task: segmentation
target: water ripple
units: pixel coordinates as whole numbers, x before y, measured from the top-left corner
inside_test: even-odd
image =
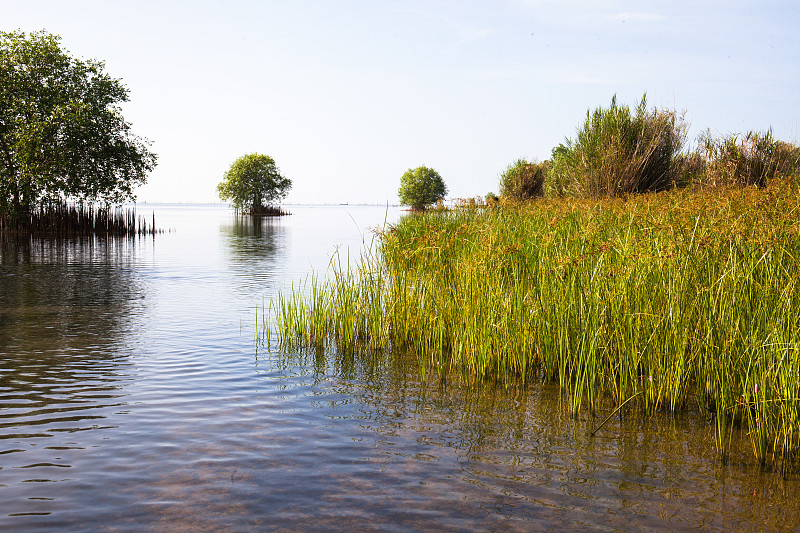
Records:
[[[716,459],[712,434],[703,420],[654,417],[644,423],[613,418],[596,439],[586,436],[595,422],[587,415],[572,417],[557,386],[512,390],[491,386],[465,387],[454,377],[446,383],[419,378],[414,365],[387,358],[345,366],[331,353],[319,358],[254,350],[253,341],[254,309],[281,288],[302,279],[310,268],[325,269],[336,244],[361,245],[364,227],[381,223],[385,209],[297,208],[293,217],[259,223],[235,218],[219,206],[162,208],[156,219],[176,232],[134,241],[31,242],[0,248],[0,528],[24,530],[364,530],[510,530],[796,530],[800,507],[799,479],[765,475],[743,455],[722,466]]]

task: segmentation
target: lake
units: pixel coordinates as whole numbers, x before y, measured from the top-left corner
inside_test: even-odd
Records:
[[[353,258],[372,237],[372,230],[405,215],[399,208],[360,206],[289,206],[292,216],[254,222],[218,205],[155,205],[138,209],[168,233],[130,239],[2,240],[0,250],[0,529],[93,531],[150,530],[188,531],[405,530],[618,531],[639,530],[800,531],[800,479],[760,470],[749,450],[734,450],[727,465],[716,456],[712,428],[697,412],[678,417],[613,418],[592,439],[589,434],[611,411],[570,417],[568,403],[557,386],[540,384],[514,390],[486,383],[469,389],[456,379],[421,378],[415,363],[398,357],[354,358],[334,354],[282,353],[254,342],[262,306],[279,291],[300,284],[313,270],[323,275],[334,253]]]

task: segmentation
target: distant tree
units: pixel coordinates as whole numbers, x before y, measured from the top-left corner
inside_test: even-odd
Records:
[[[104,62],[73,59],[60,45],[60,37],[43,32],[0,32],[0,216],[21,218],[37,206],[52,202],[77,201],[116,203],[135,198],[133,188],[145,183],[147,174],[156,166],[156,156],[148,150],[149,142],[130,133],[131,125],[123,118],[119,104],[128,101],[128,91],[119,79],[112,78],[104,72]]]
[[[227,201],[238,210],[256,214],[269,212],[269,207],[283,199],[288,193],[292,185],[291,180],[281,174],[272,157],[255,153],[241,156],[234,162],[224,176],[223,181],[218,184],[217,189],[219,196],[223,201]]]
[[[401,178],[401,182],[398,194],[402,204],[411,206],[413,209],[422,210],[427,206],[435,203],[444,197],[447,193],[447,188],[441,176],[434,170],[425,166],[421,166],[414,169],[410,169],[405,172]]]

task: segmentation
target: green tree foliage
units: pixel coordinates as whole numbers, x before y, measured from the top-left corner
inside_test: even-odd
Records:
[[[424,166],[420,166],[415,169],[408,169],[401,178],[400,186],[398,195],[402,204],[411,206],[413,209],[422,210],[427,206],[435,203],[444,197],[447,193],[447,188],[441,176],[433,169]]]
[[[134,198],[133,188],[146,182],[146,175],[156,166],[156,156],[148,150],[149,143],[131,133],[131,126],[122,116],[119,104],[128,101],[128,91],[119,79],[112,78],[104,72],[105,63],[94,60],[82,61],[71,57],[60,47],[60,37],[43,32],[0,32],[0,216],[23,216],[36,206],[51,202],[78,201],[117,203]]]
[[[675,185],[676,160],[685,142],[686,130],[681,117],[673,110],[647,110],[645,94],[634,111],[624,105],[618,105],[614,96],[608,109],[598,108],[592,113],[587,111],[586,121],[574,140],[570,139],[553,150],[552,163],[547,173],[546,184],[548,195],[566,195],[584,197],[611,197],[634,193],[663,190]]]
[[[224,201],[228,201],[237,210],[245,211],[255,214],[266,212],[267,207],[279,202],[287,195],[292,185],[291,180],[283,176],[272,157],[255,153],[241,156],[234,162],[224,176],[223,181],[218,184],[217,189],[220,198]]]
[[[500,176],[500,194],[504,197],[518,200],[522,200],[543,196],[545,175],[549,162],[546,161],[541,163],[534,162],[530,162],[524,159],[519,159],[508,166]]]

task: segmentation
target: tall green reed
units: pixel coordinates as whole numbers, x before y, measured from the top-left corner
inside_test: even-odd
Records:
[[[673,110],[648,110],[645,94],[635,109],[618,104],[615,95],[608,108],[598,108],[592,112],[587,111],[585,122],[578,130],[574,139],[569,139],[553,150],[552,162],[547,171],[545,188],[548,196],[567,196],[589,198],[621,196],[629,194],[665,190],[674,186],[678,177],[677,159],[683,147],[686,137],[686,127],[681,116]]]
[[[770,129],[765,132],[751,131],[744,135],[732,134],[714,138],[708,131],[701,134],[699,145],[693,156],[695,168],[689,180],[695,185],[707,188],[752,186],[763,187],[778,176],[784,176],[794,174],[800,171],[800,148],[793,144],[775,139]]]
[[[335,269],[325,280],[312,280],[311,289],[278,296],[274,318],[278,336],[286,347],[329,347],[348,354],[398,352],[415,354],[422,372],[459,373],[467,382],[494,381],[511,385],[541,379],[558,382],[568,392],[573,412],[594,411],[609,404],[648,413],[696,408],[709,414],[723,457],[744,428],[758,460],[765,464],[795,465],[800,444],[800,293],[797,259],[800,255],[800,202],[796,185],[788,182],[761,190],[747,189],[712,195],[681,190],[624,200],[551,200],[483,209],[475,206],[408,217],[382,234],[380,248],[364,257],[356,270]]]

